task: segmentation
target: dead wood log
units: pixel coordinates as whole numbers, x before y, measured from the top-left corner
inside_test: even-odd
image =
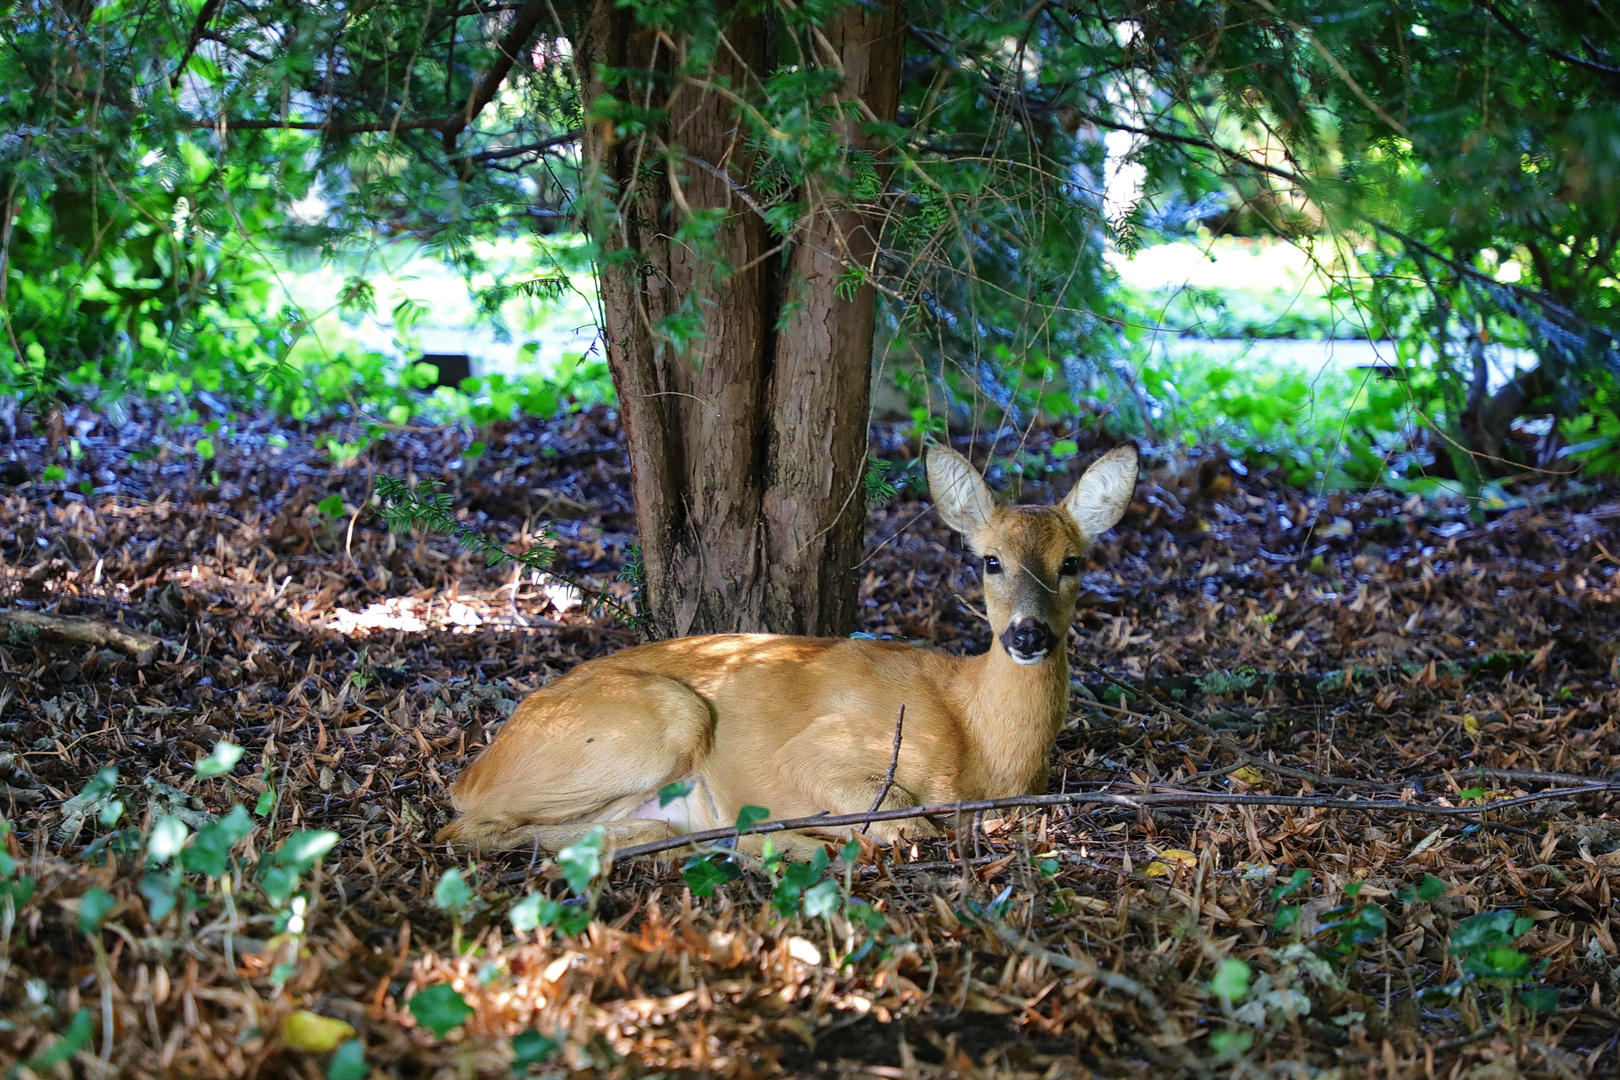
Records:
[[[18,608],[0,609],[0,624],[45,634],[75,643],[114,648],[133,657],[141,664],[150,662],[163,642],[160,638],[113,623],[82,617],[56,615]]]

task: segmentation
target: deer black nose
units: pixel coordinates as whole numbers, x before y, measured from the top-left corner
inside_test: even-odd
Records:
[[[1002,644],[1017,661],[1030,662],[1043,658],[1056,645],[1056,640],[1048,625],[1032,617],[1025,617],[1011,623],[1001,636]]]

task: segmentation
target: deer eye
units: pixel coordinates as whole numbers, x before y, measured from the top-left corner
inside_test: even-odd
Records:
[[[994,556],[986,556],[984,560],[984,569],[987,574],[998,574],[1002,573],[1002,566],[998,557]]]
[[[1060,565],[1060,576],[1074,576],[1079,574],[1080,570],[1080,559],[1076,556],[1071,556],[1065,558]]]

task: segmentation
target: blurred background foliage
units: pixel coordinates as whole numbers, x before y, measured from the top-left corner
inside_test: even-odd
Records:
[[[886,223],[877,262],[849,273],[879,287],[878,398],[922,432],[950,425],[1102,425],[1172,444],[1214,443],[1296,485],[1458,484],[1476,496],[1493,481],[1615,473],[1619,464],[1620,14],[1597,0],[1230,0],[966,5],[913,0],[892,158],[866,167]],[[419,419],[485,424],[612,399],[605,364],[588,328],[599,323],[577,141],[582,123],[638,124],[634,110],[580,102],[569,47],[575,14],[567,4],[177,0],[0,2],[0,379],[32,424],[77,403],[114,416],[132,400],[157,397],[180,424],[269,409],[295,420],[342,418],[359,426],[333,453],[355,455],[370,433]],[[751,195],[764,207],[841,148],[788,67],[742,94],[771,129],[800,140],[762,172]],[[477,345],[511,360],[440,389],[424,327],[478,327]],[[636,2],[645,25],[720,26],[727,15],[708,0]],[[775,19],[824,20],[837,3],[751,5]],[[1378,342],[1366,363],[1333,361],[1320,342]],[[1273,340],[1318,346],[1260,350]]]

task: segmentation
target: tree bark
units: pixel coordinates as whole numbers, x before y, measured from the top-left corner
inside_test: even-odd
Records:
[[[575,48],[586,103],[605,93],[602,66],[659,71],[644,103],[669,109],[659,137],[679,153],[662,159],[653,140],[618,139],[611,123],[587,116],[584,143],[586,199],[614,199],[618,213],[592,215],[591,228],[605,253],[597,265],[607,353],[627,439],[652,634],[661,637],[713,632],[762,631],[823,635],[852,629],[857,605],[855,570],[863,542],[865,465],[875,295],[871,285],[838,287],[850,264],[870,264],[878,230],[868,211],[813,190],[797,195],[815,209],[784,246],[768,230],[748,185],[751,162],[744,123],[731,99],[676,75],[667,38],[640,27],[614,0],[590,0]],[[904,31],[900,11],[852,7],[823,30],[846,75],[840,98],[861,100],[878,117],[892,120],[897,104]],[[733,19],[707,78],[744,92],[771,67],[771,27],[758,16]],[[713,250],[698,252],[675,236],[692,213],[723,212]],[[690,340],[659,330],[666,317],[701,311],[701,335]],[[849,120],[843,132],[847,145],[862,146],[859,121]]]

